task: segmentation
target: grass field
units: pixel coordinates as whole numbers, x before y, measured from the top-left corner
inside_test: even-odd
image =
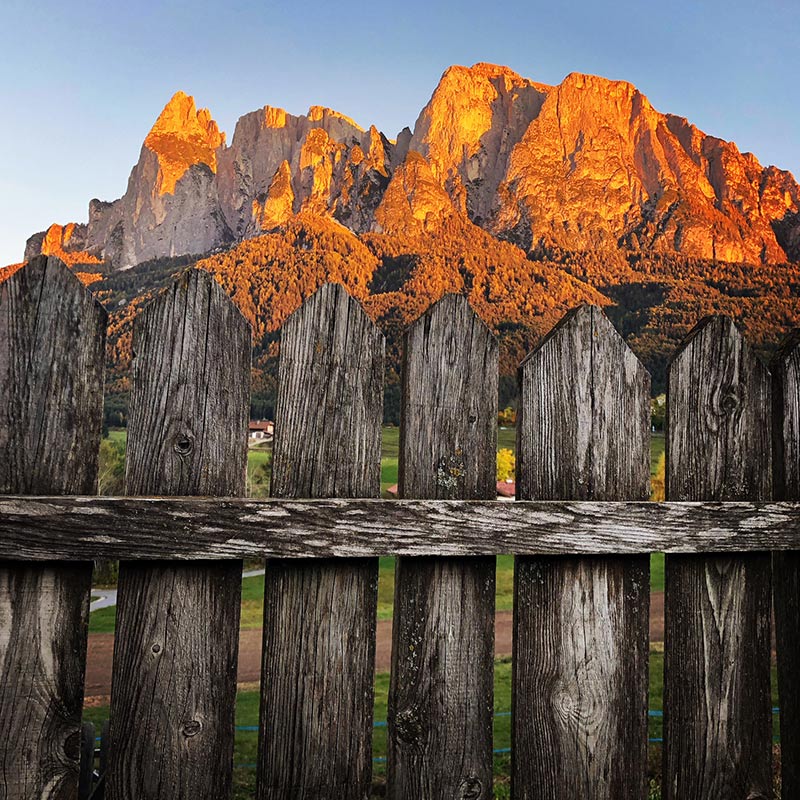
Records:
[[[255,769],[258,733],[259,700],[257,691],[240,691],[237,697],[236,723],[239,728],[236,733],[235,752],[235,799],[252,797],[255,786]],[[507,658],[495,661],[494,732],[494,748],[503,752],[495,754],[495,798],[508,798],[510,757],[507,752],[511,741],[511,661]],[[388,673],[379,673],[375,679],[374,732],[373,736],[374,774],[376,782],[380,784],[385,774],[386,726],[389,679]],[[662,723],[660,712],[663,706],[663,654],[651,653],[650,661],[649,707],[651,711],[649,723],[649,737],[656,740],[662,738]],[[655,740],[650,746],[650,776],[656,781],[660,770],[661,744]],[[85,708],[84,719],[98,725],[108,717],[108,707]],[[777,703],[775,674],[773,668],[773,706]],[[774,734],[778,733],[777,714],[774,720]]]

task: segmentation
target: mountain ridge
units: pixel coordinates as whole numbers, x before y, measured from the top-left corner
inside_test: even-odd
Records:
[[[555,87],[520,76],[510,68],[482,62],[469,67],[448,67],[414,125],[391,140],[373,126],[363,127],[342,113],[316,105],[300,116],[269,105],[239,118],[230,145],[207,109],[196,109],[193,98],[179,91],[170,99],[146,138],[124,195],[113,203],[91,200],[88,223],[76,225],[76,236],[61,252],[102,260],[110,269],[127,268],[147,260],[223,249],[286,224],[296,213],[309,212],[335,220],[358,235],[383,231],[382,216],[396,226],[434,225],[445,216],[462,215],[494,236],[534,251],[551,248],[667,252],[728,262],[775,263],[800,259],[800,187],[788,171],[762,166],[754,155],[740,152],[733,143],[705,134],[682,117],[661,113],[630,83],[573,72]],[[58,249],[46,231],[30,237],[24,257]],[[403,180],[386,195],[398,170]]]

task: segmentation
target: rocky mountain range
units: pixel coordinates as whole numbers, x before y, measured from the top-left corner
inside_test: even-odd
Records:
[[[790,173],[761,163],[729,142],[703,133],[683,118],[658,112],[632,84],[573,72],[555,87],[531,81],[502,66],[449,67],[411,130],[406,128],[391,140],[374,126],[365,129],[337,111],[315,106],[299,117],[268,105],[239,119],[230,145],[207,109],[196,109],[194,99],[178,91],[167,104],[145,140],[123,196],[114,202],[90,201],[88,223],[53,228],[28,239],[25,259],[41,252],[65,253],[71,261],[102,262],[110,269],[124,269],[152,259],[208,253],[283,227],[297,214],[310,214],[336,221],[355,234],[386,233],[399,235],[437,229],[447,218],[463,217],[492,235],[530,252],[603,250],[648,251],[730,262],[778,263],[800,259],[800,187]]]

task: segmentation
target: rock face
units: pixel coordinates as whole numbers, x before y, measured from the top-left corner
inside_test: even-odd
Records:
[[[502,66],[449,67],[417,120],[413,133],[407,128],[392,142],[373,126],[366,130],[337,112],[316,105],[299,117],[268,105],[239,119],[230,147],[206,109],[196,110],[193,99],[180,92],[171,99],[147,136],[123,197],[112,203],[91,201],[87,226],[73,226],[62,251],[78,250],[120,269],[158,257],[206,253],[287,225],[300,212],[335,220],[357,234],[431,231],[452,216],[467,218],[490,233],[529,249],[639,249],[750,263],[775,263],[800,258],[800,187],[789,172],[762,166],[752,154],[739,152],[735,145],[705,134],[682,118],[659,113],[632,84],[572,73],[558,87],[535,83]],[[54,228],[30,238],[25,258],[53,247]]]
[[[63,226],[56,224],[51,225],[46,231],[31,236],[26,243],[24,259],[26,262],[39,254],[56,256],[69,265],[92,265],[102,263],[100,259],[87,252],[88,226],[74,223],[70,223]]]
[[[193,99],[178,91],[165,107],[143,144],[138,162],[131,173],[125,195],[113,203],[92,200],[89,207],[88,249],[116,268],[125,268],[150,259],[192,253],[203,253],[233,240],[220,208],[216,175],[219,154],[224,152],[225,138],[206,109],[197,110]]]
[[[552,90],[511,155],[492,224],[495,231],[510,234],[523,245],[551,244],[567,249],[588,249],[618,244],[678,252],[700,257],[749,262],[787,260],[778,240],[773,226],[798,209],[798,186],[789,173],[762,168],[753,155],[740,153],[735,145],[707,136],[681,118],[659,114],[633,85],[574,73]]]
[[[366,230],[372,222],[374,211],[388,182],[392,145],[374,126],[366,132],[348,118],[329,109],[313,106],[307,115],[295,116],[277,108],[267,107],[242,117],[238,122],[231,146],[221,154],[218,179],[220,200],[227,227],[237,239],[248,238],[285,224],[292,215],[304,211],[333,217],[358,233]]]
[[[409,147],[429,160],[432,172],[460,209],[468,213],[472,221],[482,224],[490,218],[497,207],[499,186],[506,178],[511,153],[541,109],[551,87],[524,79],[508,68],[480,63],[471,68],[452,66],[445,72],[431,99],[418,118]]]

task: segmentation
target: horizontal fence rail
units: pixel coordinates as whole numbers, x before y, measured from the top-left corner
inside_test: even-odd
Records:
[[[0,560],[169,559],[315,558],[386,556],[444,556],[687,553],[724,553],[796,549],[800,540],[800,502],[774,502],[517,501],[324,499],[316,500],[95,497],[0,497]]]
[[[0,798],[74,800],[103,785],[107,800],[222,800],[232,793],[242,559],[266,559],[260,706],[255,794],[258,800],[361,800],[373,794],[373,728],[386,728],[386,798],[491,800],[496,743],[492,741],[495,555],[515,555],[511,741],[511,795],[514,800],[640,800],[648,791],[648,711],[649,552],[666,552],[663,798],[771,798],[770,601],[775,605],[784,798],[800,794],[800,340],[790,336],[768,369],[728,318],[708,317],[686,337],[668,370],[665,503],[648,503],[650,377],[600,308],[584,306],[568,313],[520,365],[516,503],[494,501],[499,344],[463,296],[445,295],[408,328],[403,344],[398,500],[380,500],[380,451],[385,343],[381,332],[344,287],[326,283],[288,319],[281,334],[270,500],[244,499],[251,329],[210,274],[188,269],[135,319],[125,497],[96,497],[107,315],[63,263],[40,256],[0,287]],[[121,561],[110,720],[101,753],[102,785],[91,779],[93,733],[81,725],[92,561]],[[373,722],[379,556],[397,556],[387,719]]]

